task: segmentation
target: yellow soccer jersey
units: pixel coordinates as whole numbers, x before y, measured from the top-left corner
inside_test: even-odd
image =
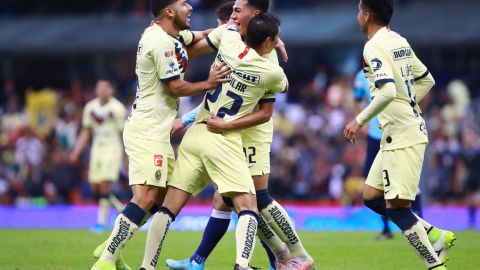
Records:
[[[126,124],[126,128],[135,137],[162,142],[170,142],[170,131],[178,109],[179,102],[178,98],[169,96],[165,88],[165,83],[182,77],[188,64],[188,56],[186,50],[186,44],[190,44],[194,38],[192,32],[183,30],[177,38],[168,35],[158,24],[153,24],[144,31],[138,46],[137,51],[136,74],[138,79],[136,99],[133,105],[132,112]]]
[[[379,113],[378,118],[382,127],[383,134],[381,144],[383,150],[391,150],[405,148],[416,144],[428,142],[428,136],[424,120],[422,116],[420,108],[416,102],[415,89],[415,81],[419,79],[423,78],[429,74],[428,70],[416,56],[406,39],[386,27],[379,30],[366,44],[364,49],[365,73],[370,85],[370,92],[373,99],[381,84],[392,82],[395,84],[396,92],[396,97],[383,111]]]
[[[92,131],[93,141],[92,145],[121,144],[121,139],[120,134],[124,126],[126,115],[126,110],[123,104],[112,96],[107,103],[102,106],[99,98],[96,98],[87,103],[83,112],[83,122],[82,124],[84,128],[90,128]]]
[[[287,86],[287,79],[281,67],[272,63],[267,59],[257,54],[255,50],[248,48],[241,39],[240,35],[232,26],[224,28],[218,46],[218,52],[215,62],[217,64],[224,63],[232,69],[231,77],[231,81],[211,90],[205,95],[204,102],[196,121],[201,122],[207,120],[210,112],[229,121],[242,117],[252,112],[256,107],[260,99],[265,96],[266,92],[276,93],[285,91]]]

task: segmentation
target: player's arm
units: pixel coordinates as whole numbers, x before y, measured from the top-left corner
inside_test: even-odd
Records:
[[[258,110],[247,115],[241,118],[233,120],[234,121],[226,122],[224,119],[217,116],[211,115],[210,116],[207,122],[207,127],[209,131],[215,133],[219,133],[236,130],[243,129],[255,126],[268,122],[271,118],[273,113],[274,107],[274,102],[260,102]]]
[[[87,127],[83,127],[81,131],[76,144],[72,152],[70,153],[69,158],[70,162],[75,163],[77,162],[81,153],[89,141],[91,136],[91,129]]]
[[[425,97],[435,84],[435,80],[424,64],[417,58],[415,54],[413,56],[413,72],[415,84],[414,86],[417,104]]]
[[[172,127],[171,134],[173,134],[184,128],[189,126],[194,123],[199,111],[200,111],[201,104],[197,106],[197,107],[185,114],[180,118],[175,119]]]
[[[230,68],[225,65],[217,68],[212,64],[210,71],[208,79],[205,81],[194,83],[188,82],[181,79],[177,75],[174,79],[168,80],[162,80],[166,86],[166,89],[169,95],[173,97],[191,96],[199,94],[204,92],[209,89],[215,88],[219,84],[224,83],[230,81],[230,78],[225,77],[231,73]]]
[[[214,52],[218,51],[222,35],[227,26],[226,25],[222,25],[212,30],[210,33],[209,33],[202,39],[199,37],[193,45],[187,48],[188,53],[189,57],[193,58]]]

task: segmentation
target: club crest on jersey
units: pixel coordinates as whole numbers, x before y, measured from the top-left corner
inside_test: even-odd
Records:
[[[166,50],[164,54],[166,58],[170,59],[172,57],[175,55],[173,51],[169,50]]]
[[[159,168],[155,173],[155,178],[157,182],[159,182],[161,178],[161,174],[162,176],[161,171]]]
[[[382,66],[382,62],[377,58],[371,60],[372,64],[373,71],[378,71]]]
[[[158,167],[162,167],[163,165],[163,155],[154,155],[154,165]]]

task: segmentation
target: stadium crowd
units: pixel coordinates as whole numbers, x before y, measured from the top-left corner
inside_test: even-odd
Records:
[[[271,152],[272,169],[270,186],[272,194],[282,200],[293,200],[335,205],[359,203],[363,181],[362,172],[366,145],[364,140],[360,140],[354,145],[345,144],[342,135],[343,126],[353,117],[353,93],[352,89],[353,75],[332,76],[326,67],[320,65],[313,77],[302,84],[294,84],[288,95],[278,95],[276,103],[275,130]],[[84,104],[94,97],[93,84],[74,78],[66,89],[57,88],[29,89],[20,92],[13,79],[5,79],[1,88],[0,133],[0,204],[35,205],[66,203],[76,204],[93,202],[87,181],[88,151],[84,151],[79,165],[68,162],[68,156],[75,144],[81,123],[81,114]],[[480,155],[479,132],[480,100],[470,98],[469,88],[460,80],[453,80],[443,89],[437,86],[422,104],[429,128],[430,144],[427,151],[421,185],[424,196],[432,203],[465,203],[471,189],[475,188],[468,176],[478,175],[478,165],[466,162],[465,155]],[[128,200],[130,195],[125,165],[119,181],[112,190],[123,200]],[[132,101],[135,83],[131,81],[129,89],[117,91],[118,97],[129,108]],[[197,105],[202,99],[195,97],[183,99],[180,113],[185,112]],[[213,194],[211,189],[200,195],[200,199],[207,200]],[[178,145],[182,134],[173,137],[174,144]]]

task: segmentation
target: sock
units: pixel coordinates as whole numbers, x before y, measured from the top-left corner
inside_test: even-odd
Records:
[[[159,207],[157,206],[159,205],[154,204],[146,214],[144,218],[142,220],[139,226],[140,227],[141,227],[148,222],[149,218],[157,212],[158,212]]]
[[[373,211],[382,216],[387,217],[386,207],[386,203],[384,198],[377,198],[379,199],[368,200],[364,200],[364,205],[366,206]]]
[[[434,243],[435,242],[441,237],[442,231],[442,230],[435,227],[423,219],[418,216],[414,214],[417,219],[419,222],[424,228],[427,233],[430,243]]]
[[[381,217],[383,224],[383,229],[382,233],[391,233],[391,230],[389,226],[388,219],[387,217],[383,216],[381,216]]]
[[[158,262],[160,255],[162,246],[165,238],[167,234],[171,223],[175,220],[175,216],[169,209],[164,207],[160,207],[158,211],[154,216],[150,225],[147,236],[145,251],[142,266],[146,270],[154,270]]]
[[[124,206],[120,200],[112,193],[110,193],[108,197],[109,201],[119,213],[123,210]]]
[[[417,219],[410,208],[401,208],[399,209],[387,209],[387,212],[392,220],[402,231],[408,242],[413,248],[420,257],[421,257],[428,269],[432,269],[444,265],[441,261],[434,250],[423,225]]]
[[[239,212],[238,216],[239,216],[235,234],[236,238],[236,263],[241,267],[248,268],[255,246],[255,237],[257,229],[258,223],[258,216],[254,211],[244,210]]]
[[[299,257],[306,258],[310,257],[304,248],[301,242],[287,213],[283,207],[275,201],[274,201],[261,211],[261,215],[265,220],[268,225],[288,247],[293,257]]]
[[[110,202],[107,195],[101,195],[99,199],[99,202],[97,216],[97,224],[105,225],[106,223],[107,216],[108,212],[108,209],[110,205]]]
[[[272,251],[271,250],[266,244],[263,240],[260,241],[262,246],[266,252],[269,259],[270,266],[274,269],[275,269],[276,265],[275,267],[276,258]]]
[[[258,227],[257,234],[259,238],[269,249],[273,254],[277,256],[282,253],[283,253],[284,249],[284,243],[268,225],[265,221],[263,217],[260,215],[258,219]]]
[[[421,195],[419,194],[417,194],[414,201],[412,202],[411,207],[413,212],[419,217],[423,217],[422,204]]]
[[[137,205],[131,202],[129,202],[121,214],[118,215],[115,221],[115,224],[111,234],[108,239],[106,246],[99,260],[109,262],[114,264],[118,255],[120,252],[138,229],[138,225],[145,214],[145,212]]]
[[[193,263],[202,264],[206,260],[228,229],[230,223],[231,217],[231,212],[220,211],[213,209],[213,210],[203,234],[202,240],[197,249],[190,259]]]

